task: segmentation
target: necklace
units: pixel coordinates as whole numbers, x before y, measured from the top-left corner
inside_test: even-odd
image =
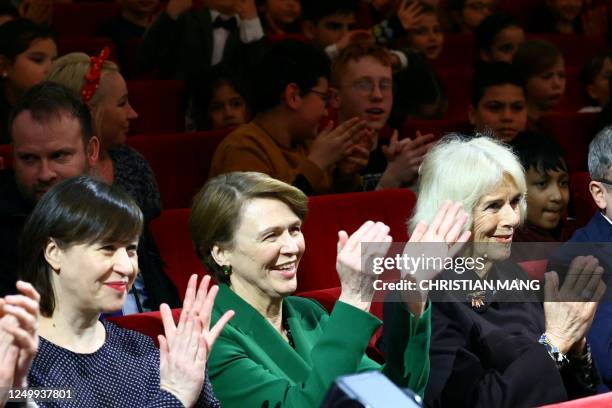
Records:
[[[281,326],[284,331],[290,346],[295,349],[295,345],[291,330],[285,318],[283,318],[281,322]]]

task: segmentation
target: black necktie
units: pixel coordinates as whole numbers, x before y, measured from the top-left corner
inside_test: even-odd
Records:
[[[213,28],[223,28],[229,31],[234,31],[237,27],[237,22],[236,17],[232,17],[226,20],[222,18],[220,17],[222,16],[217,16],[214,21],[213,24]]]

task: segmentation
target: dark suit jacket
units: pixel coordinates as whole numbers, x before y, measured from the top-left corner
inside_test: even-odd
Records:
[[[146,33],[140,50],[139,59],[141,67],[145,70],[159,69],[164,78],[169,78],[187,80],[194,80],[208,74],[211,66],[213,47],[213,30],[211,14],[208,7],[197,11],[192,10],[182,13],[176,21],[170,18],[166,12],[162,13]],[[265,50],[265,38],[246,44],[241,42],[239,28],[230,32],[226,42],[221,63],[235,68],[240,66],[246,70],[255,65],[261,58]]]
[[[236,314],[223,331],[217,341],[208,362],[209,373],[216,395],[224,407],[318,407],[335,378],[341,375],[380,369],[398,385],[407,386],[422,395],[429,373],[429,361],[427,351],[429,346],[430,326],[430,308],[416,321],[405,309],[397,313],[398,320],[391,323],[395,328],[392,342],[395,346],[386,366],[382,367],[364,354],[371,336],[380,325],[378,318],[342,302],[337,302],[330,316],[319,304],[309,299],[290,296],[283,301],[283,309],[295,343],[295,350],[288,344],[263,316],[225,285],[221,285],[214,307],[213,321],[217,321],[225,311],[234,310]]]
[[[539,406],[595,393],[593,387],[586,389],[578,381],[572,366],[560,371],[538,340],[545,329],[544,313],[536,298],[523,302],[507,302],[497,293],[491,292],[486,301],[486,306],[476,312],[464,297],[457,297],[446,292],[440,295],[449,297],[442,301],[432,303],[432,333],[430,353],[431,373],[425,396],[426,405],[432,407],[505,407],[509,408]],[[494,266],[488,276],[492,279],[524,280],[528,278],[518,265],[505,261],[502,267]],[[454,271],[446,271],[439,275],[441,279],[457,279]],[[478,278],[474,272],[468,270],[460,279],[468,279],[468,274]],[[431,293],[435,298],[441,300],[438,295]]]
[[[587,337],[590,345],[593,358],[599,370],[604,386],[599,390],[604,392],[612,388],[612,298],[612,254],[612,226],[601,213],[597,212],[586,226],[576,231],[566,246],[562,247],[549,262],[552,268],[563,269],[559,264],[567,265],[574,256],[588,253],[597,257],[600,263],[604,268],[604,280],[609,288],[606,297],[599,305],[592,325]],[[589,243],[594,245],[575,247],[571,247],[571,243]]]

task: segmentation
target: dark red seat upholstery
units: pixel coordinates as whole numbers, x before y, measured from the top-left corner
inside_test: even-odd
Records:
[[[109,60],[117,63],[118,59],[114,44],[110,38],[102,37],[59,37],[57,41],[59,55],[63,55],[74,52],[83,52],[90,56],[98,56],[104,47],[108,47],[110,52],[109,55]]]
[[[587,224],[588,222],[598,209],[589,191],[589,184],[591,180],[590,174],[587,172],[579,172],[571,174],[570,182],[570,209],[576,220],[578,226],[581,227]]]
[[[206,272],[195,252],[189,234],[188,227],[189,209],[164,210],[161,215],[150,223],[150,230],[158,247],[165,266],[166,273],[176,286],[182,300],[185,293],[190,276],[195,273],[202,277]]]
[[[53,18],[52,25],[60,37],[74,37],[93,36],[99,28],[113,18],[120,14],[121,6],[118,2],[89,2],[59,3],[55,2],[53,5]]]
[[[581,78],[581,70],[577,68],[570,68],[572,67],[566,69],[566,87],[564,96],[556,109],[557,110],[563,112],[576,112],[589,104]]]
[[[153,170],[158,184],[164,209],[183,208],[190,207],[192,198],[199,190],[208,178],[210,165],[215,149],[228,132],[226,129],[222,131],[204,132],[169,134],[141,135],[128,138],[127,143],[138,151],[143,154]]]
[[[185,128],[184,89],[184,85],[182,81],[174,80],[144,80],[142,81],[128,81],[127,84],[130,104],[138,114],[139,117],[131,122],[130,134],[135,135],[139,134],[168,133],[183,132]]]
[[[440,138],[449,133],[458,132],[465,134],[469,134],[473,133],[473,127],[467,120],[461,119],[445,119],[441,120],[407,120],[404,125],[400,136],[414,138],[417,130],[423,135],[428,134],[435,134],[436,138]]]
[[[607,393],[593,396],[574,400],[556,404],[547,405],[541,408],[609,408],[612,404],[612,391]]]
[[[443,69],[451,67],[465,67],[466,65],[470,65],[477,60],[477,53],[474,36],[470,33],[450,33],[445,35],[443,48],[437,59],[431,62],[433,67],[437,69]]]
[[[0,156],[2,163],[1,167],[0,165],[0,170],[3,168],[11,168],[12,166],[12,145],[8,144],[4,144],[6,145],[0,145]]]
[[[149,312],[116,317],[109,317],[106,319],[121,327],[139,332],[149,337],[154,341],[156,346],[159,347],[157,336],[164,333],[163,325],[159,311],[154,312]],[[173,309],[172,314],[176,324],[178,322],[181,311],[181,309]]]
[[[567,155],[567,160],[570,172],[586,171],[587,166],[586,162],[588,153],[588,146],[595,134],[595,129],[597,114],[589,113],[554,113],[542,116],[538,122],[540,127],[543,132],[554,137],[565,151]]]
[[[300,264],[300,271],[298,275],[298,291],[309,291],[339,286],[339,282],[335,268],[337,236],[338,230],[345,230],[350,234],[367,220],[383,221],[390,226],[394,241],[406,241],[407,237],[406,221],[411,214],[416,201],[414,193],[407,189],[395,189],[360,193],[344,194],[310,197],[309,202],[309,214],[304,224],[303,229],[306,242],[306,251]]]
[[[441,69],[437,70],[441,82],[446,90],[448,97],[448,110],[444,119],[455,120],[462,120],[466,121],[468,117],[468,109],[471,99],[472,87],[474,72],[471,68],[463,68],[459,69]]]

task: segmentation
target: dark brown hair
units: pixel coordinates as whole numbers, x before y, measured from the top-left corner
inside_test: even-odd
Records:
[[[26,222],[21,236],[19,270],[22,279],[31,283],[41,295],[40,308],[42,316],[51,317],[55,307],[55,298],[52,282],[52,271],[45,258],[45,250],[49,240],[53,239],[60,248],[64,249],[72,245],[100,243],[128,243],[140,236],[143,226],[143,215],[136,203],[121,189],[84,176],[65,180],[55,185],[43,195]]]

